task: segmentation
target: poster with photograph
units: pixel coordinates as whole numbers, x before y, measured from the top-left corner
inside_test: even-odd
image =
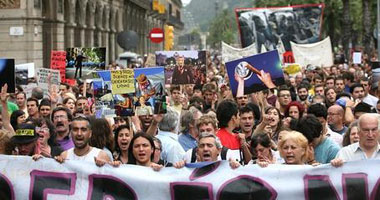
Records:
[[[35,67],[34,63],[24,63],[26,64],[21,64],[15,65],[16,80],[16,84],[19,85],[27,85],[28,83],[28,79],[34,78],[35,72]]]
[[[92,78],[92,73],[96,71],[100,71],[105,69],[106,61],[106,48],[102,47],[98,48],[97,47],[91,48],[86,48],[77,47],[71,48],[66,49],[66,70],[65,79],[75,79],[79,78],[84,79],[88,79]]]
[[[261,53],[262,46],[268,51],[270,51],[279,48],[281,40],[286,52],[291,51],[290,41],[300,44],[306,44],[320,41],[320,37],[324,4],[311,4],[307,5],[297,5],[285,7],[252,8],[240,8],[235,10],[239,28],[242,47],[246,47],[252,44],[256,44],[258,53]]]
[[[168,84],[206,84],[206,69],[207,63],[206,51],[156,51],[156,62],[157,66],[165,67],[165,83]]]
[[[155,67],[153,68],[137,68],[134,70],[135,78],[136,97],[134,102],[136,114],[138,115],[150,114],[148,115],[166,113],[166,105],[165,82],[164,67]]]
[[[15,91],[15,60],[13,59],[0,59],[0,87],[4,86],[6,84],[8,85],[8,89],[7,92],[10,93],[14,93]]]
[[[272,81],[276,86],[285,84],[281,62],[277,50],[273,50],[268,52],[251,56],[226,63],[226,67],[228,75],[230,81],[230,85],[233,95],[236,96],[238,92],[238,87],[244,89],[243,93],[248,94],[266,89],[267,89],[266,85],[262,82],[260,78],[262,72],[267,73],[270,75]]]
[[[116,117],[116,115],[121,116],[130,116],[134,115],[133,96],[132,94],[112,94],[111,71],[104,70],[106,71],[98,71],[93,73],[94,80],[92,82],[96,108],[96,117],[100,118],[105,117]]]

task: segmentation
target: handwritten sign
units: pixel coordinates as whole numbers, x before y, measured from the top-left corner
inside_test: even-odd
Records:
[[[62,82],[67,82],[65,81],[66,79],[66,52],[64,51],[52,51],[51,54],[51,63],[50,68],[52,69],[59,70],[60,72]]]
[[[59,70],[48,69],[44,68],[38,68],[37,71],[37,83],[39,87],[41,87],[45,94],[47,94],[49,89],[49,74],[50,76],[50,84],[53,85],[59,85],[61,81],[60,72]]]
[[[134,71],[131,69],[125,69],[123,70],[115,70],[111,71],[112,95],[113,94],[120,94],[133,93],[135,92],[134,81]]]

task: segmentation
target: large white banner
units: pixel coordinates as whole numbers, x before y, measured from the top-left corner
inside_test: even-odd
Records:
[[[200,168],[164,168],[159,172],[155,172],[150,168],[131,165],[125,165],[115,168],[108,166],[99,168],[93,164],[67,160],[63,165],[51,159],[44,158],[36,162],[29,157],[0,156],[0,199],[4,200],[11,199],[21,200],[52,199],[79,200],[92,199],[97,200],[110,199],[148,199],[161,200],[176,199],[180,200],[187,199],[218,199],[222,200],[249,199],[261,200],[276,199],[294,200],[309,199],[380,199],[379,168],[380,160],[361,161],[349,163],[345,163],[343,167],[334,168],[329,165],[323,165],[315,167],[307,166],[272,165],[266,168],[261,168],[256,165],[247,166],[232,170],[227,162],[219,162]]]
[[[257,54],[256,45],[254,43],[247,47],[242,49],[233,47],[223,42],[222,43],[222,54],[223,62],[226,63],[230,61],[236,60],[242,58],[250,56]]]
[[[309,63],[310,64],[323,67],[329,67],[333,65],[333,54],[331,45],[331,41],[329,37],[328,37],[322,41],[316,43],[308,44],[297,44],[293,42],[290,42],[293,53],[294,58],[296,63],[298,63],[302,66],[306,67]]]

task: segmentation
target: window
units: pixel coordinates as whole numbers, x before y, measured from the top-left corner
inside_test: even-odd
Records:
[[[63,0],[58,0],[58,13],[63,13]]]
[[[171,16],[173,12],[172,11],[172,4],[169,3],[169,15]]]
[[[34,0],[34,8],[41,9],[41,0]]]

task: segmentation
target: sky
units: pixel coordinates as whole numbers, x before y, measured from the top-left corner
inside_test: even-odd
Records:
[[[185,6],[191,2],[191,0],[182,0],[183,5]]]

